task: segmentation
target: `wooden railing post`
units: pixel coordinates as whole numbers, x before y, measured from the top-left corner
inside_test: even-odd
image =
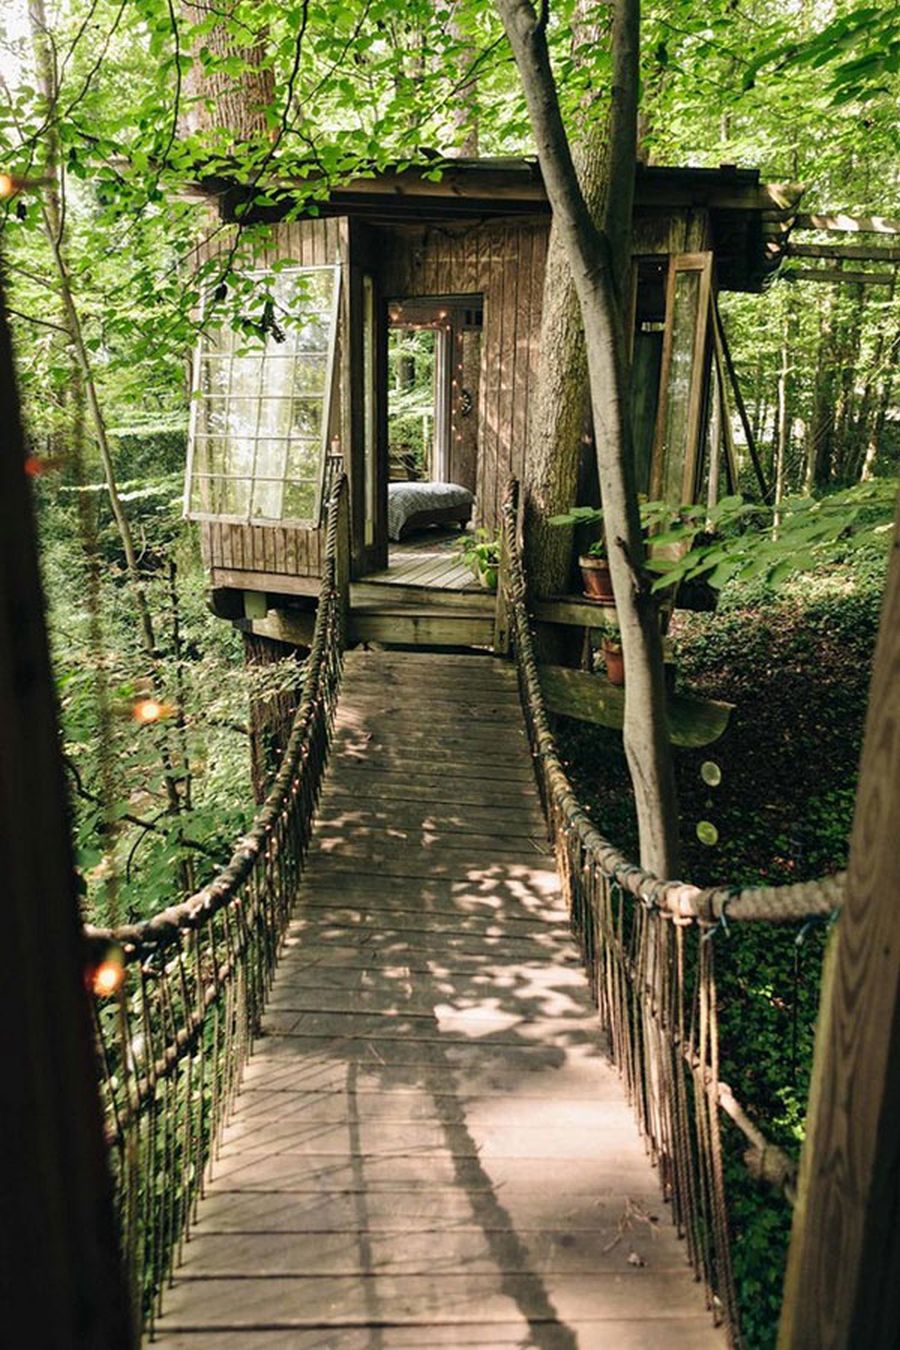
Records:
[[[349,624],[351,550],[349,496],[347,479],[343,477],[337,503],[337,529],[335,563],[335,582],[338,599],[340,618],[340,644],[342,649],[346,646]]]
[[[510,572],[510,561],[506,532],[502,522],[499,534],[500,562],[499,562],[493,648],[497,655],[508,655],[510,648],[510,599],[509,594]],[[515,479],[509,481],[507,492],[507,499],[515,511],[518,507],[519,485]]]
[[[779,1342],[780,1350],[892,1350],[900,1344],[900,939],[900,851],[896,842],[900,815],[900,501],[869,699],[844,906],[827,964],[817,1035],[806,1138],[787,1271]]]

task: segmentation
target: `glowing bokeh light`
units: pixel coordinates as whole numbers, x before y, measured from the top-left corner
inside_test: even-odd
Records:
[[[101,998],[109,997],[118,991],[124,979],[125,969],[120,959],[108,958],[97,966],[93,972],[91,981],[94,994]]]
[[[172,705],[153,698],[145,698],[137,701],[132,708],[132,715],[136,721],[142,724],[151,724],[172,715],[174,709]]]
[[[719,834],[717,827],[710,821],[703,820],[698,823],[696,829],[697,838],[704,844],[708,846],[713,846],[718,842]]]
[[[716,763],[712,761],[706,761],[701,765],[700,774],[702,779],[708,786],[718,786],[722,780],[722,772],[720,766]]]

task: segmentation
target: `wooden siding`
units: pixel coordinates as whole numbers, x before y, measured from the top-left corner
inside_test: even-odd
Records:
[[[401,297],[481,294],[485,298],[478,414],[479,422],[477,518],[482,525],[497,526],[506,481],[511,474],[521,477],[524,469],[529,397],[536,373],[539,350],[541,296],[548,227],[546,222],[513,221],[463,227],[399,227],[383,231],[382,291],[389,297]]]
[[[314,577],[320,575],[324,544],[321,529],[235,524],[205,521],[199,523],[203,563],[210,572],[253,573],[269,576]],[[332,264],[345,260],[345,245],[339,219],[280,222],[270,227],[266,241],[257,250],[258,267],[267,267],[277,260],[287,259],[299,266],[308,267]],[[332,423],[334,432],[343,441],[343,414],[341,395],[333,402],[337,421]],[[217,237],[215,252],[223,253],[233,243],[231,230]],[[339,331],[338,340],[343,345],[344,335]],[[255,588],[248,577],[248,588]],[[342,322],[346,307],[342,303]]]

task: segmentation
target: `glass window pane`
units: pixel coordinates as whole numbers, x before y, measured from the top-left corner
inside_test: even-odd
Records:
[[[659,479],[662,499],[681,504],[684,477],[694,358],[694,347],[701,276],[700,272],[683,270],[676,273],[671,351],[668,380],[665,429],[662,450],[663,457]]]
[[[292,413],[289,433],[293,436],[321,438],[322,430],[322,415],[323,405],[321,399],[309,398],[294,398],[292,406]]]
[[[284,398],[263,398],[260,403],[260,412],[258,432],[259,436],[264,437],[278,436],[285,437],[291,433],[291,400]]]
[[[285,476],[293,478],[313,478],[317,477],[321,456],[321,442],[313,439],[291,439]]]
[[[294,481],[287,483],[284,488],[283,511],[284,519],[307,520],[312,518],[317,491],[317,484],[313,481],[304,482]]]
[[[250,499],[251,480],[247,478],[215,478],[208,480],[212,514],[227,516],[246,517]]]
[[[320,394],[324,391],[327,372],[326,367],[327,358],[323,355],[302,354],[297,356],[293,364],[293,393],[299,396],[316,393]]]
[[[263,362],[261,356],[235,357],[232,363],[232,370],[230,392],[232,396],[239,396],[253,398],[257,397],[261,391]]]
[[[190,485],[188,510],[276,522],[284,515],[299,522],[316,520],[332,393],[331,374],[336,338],[336,301],[340,273],[337,267],[289,269],[275,277],[262,275],[258,293],[260,309],[270,296],[279,333],[262,338],[220,324],[202,335],[198,364],[192,459],[195,482]],[[286,477],[292,483],[290,493],[283,491]]]

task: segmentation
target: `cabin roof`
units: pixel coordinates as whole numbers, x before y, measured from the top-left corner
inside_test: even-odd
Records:
[[[276,220],[296,212],[298,193],[310,194],[310,215],[352,217],[384,225],[406,222],[432,223],[549,215],[550,209],[536,158],[447,158],[428,156],[421,164],[375,170],[326,191],[316,190],[315,175],[284,176],[264,183],[266,201],[246,211],[247,198],[264,186],[250,188],[224,176],[209,176],[197,185],[203,196],[216,196],[223,219]],[[757,169],[726,165],[710,168],[636,164],[634,215],[664,214],[696,209],[708,209],[713,235],[718,282],[723,289],[759,291],[780,264],[802,191],[794,184],[763,184]]]

